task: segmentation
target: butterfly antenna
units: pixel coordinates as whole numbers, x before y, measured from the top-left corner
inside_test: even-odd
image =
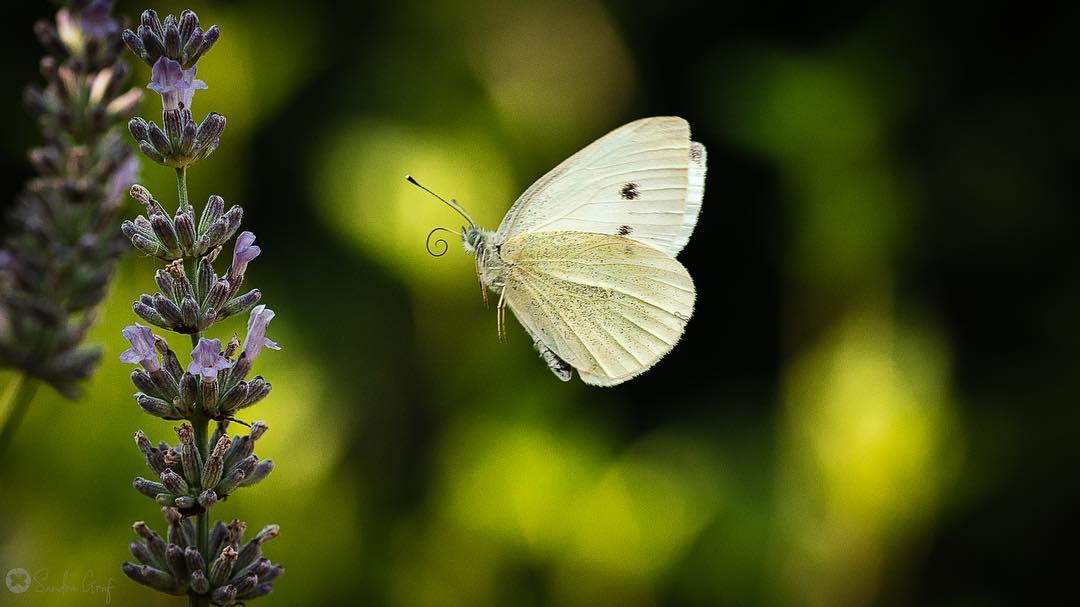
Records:
[[[416,186],[432,195],[457,212],[469,222],[470,226],[477,226],[476,222],[471,217],[457,201],[453,199],[448,200],[440,196],[428,188],[419,183],[410,175],[406,175],[406,180]]]

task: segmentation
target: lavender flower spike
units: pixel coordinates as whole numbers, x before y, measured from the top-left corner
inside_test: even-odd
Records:
[[[178,62],[163,56],[152,67],[152,80],[147,87],[162,95],[163,110],[168,110],[190,109],[195,91],[208,88],[204,81],[195,78],[196,66],[184,71]]]
[[[125,562],[121,570],[134,581],[170,595],[188,595],[190,605],[240,605],[270,593],[283,568],[262,557],[262,544],[279,533],[273,524],[245,543],[242,521],[212,523],[211,511],[221,501],[262,480],[274,467],[273,461],[255,456],[255,443],[268,427],[258,420],[246,436],[230,435],[230,423],[246,424],[234,416],[264,399],[271,391],[271,383],[261,376],[247,379],[254,358],[264,348],[279,348],[265,334],[275,312],[257,304],[262,295],[259,289],[237,292],[249,263],[262,253],[251,231],[238,234],[244,210],[237,205],[227,210],[221,196],[210,196],[197,222],[188,194],[187,171],[217,148],[226,119],[213,111],[198,125],[189,111],[194,92],[207,86],[196,78],[196,63],[219,38],[220,27],[201,28],[198,16],[191,10],[162,18],[152,9],[143,12],[136,30],[123,31],[123,42],[153,69],[150,88],[162,96],[164,128],[142,118],[132,118],[128,127],[143,153],[157,163],[176,170],[178,212],[171,218],[143,186],[132,186],[132,197],[147,206],[149,219],[141,215],[121,228],[134,247],[168,263],[153,274],[160,293],[142,295],[132,309],[149,323],[195,339],[188,364],[144,327],[131,327],[132,349],[123,358],[141,362],[146,355],[159,368],[151,374],[137,369],[131,375],[140,409],[157,418],[186,421],[177,429],[181,445],[153,444],[140,431],[135,440],[154,477],[135,479],[134,488],[160,505],[169,529],[160,536],[140,521],[132,528],[140,538],[129,546],[136,562]],[[221,339],[212,339],[214,322],[252,309],[242,355],[236,356],[241,342],[233,335],[223,352]],[[213,266],[224,245],[235,238],[233,256],[223,278]],[[13,273],[0,266],[0,326],[4,320],[5,277]],[[64,0],[79,6],[109,0]],[[124,167],[116,181],[125,182],[133,175]],[[0,359],[5,344],[0,338]]]
[[[249,263],[261,254],[261,247],[253,244],[256,238],[252,232],[248,231],[244,231],[237,237],[234,249],[233,260],[228,275],[229,283],[235,286],[240,284]]]
[[[112,5],[112,0],[94,0],[81,12],[81,22],[83,31],[89,36],[98,37],[103,37],[114,34],[120,30],[120,22],[110,16]]]
[[[195,375],[199,375],[206,379],[216,379],[218,371],[229,368],[233,365],[232,361],[222,355],[220,340],[200,338],[199,342],[191,353],[192,359],[187,371]]]
[[[133,364],[139,364],[149,372],[155,372],[161,367],[154,347],[155,338],[150,328],[139,324],[133,324],[123,329],[122,334],[133,346],[121,354],[119,358],[122,362]]]
[[[248,324],[248,331],[244,342],[243,355],[248,362],[255,360],[261,352],[262,348],[266,347],[275,350],[281,349],[278,344],[266,337],[266,328],[275,316],[275,312],[264,305],[258,305],[252,309]]]

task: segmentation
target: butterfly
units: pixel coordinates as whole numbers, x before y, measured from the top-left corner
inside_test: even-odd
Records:
[[[691,141],[688,122],[678,117],[650,117],[631,122],[594,141],[540,178],[516,200],[495,232],[481,228],[455,199],[445,200],[407,175],[409,181],[445,202],[469,222],[460,232],[465,251],[476,256],[476,270],[486,305],[488,290],[498,295],[497,324],[499,338],[505,342],[505,310],[508,306],[532,339],[542,359],[561,381],[570,381],[574,369],[585,383],[598,386],[618,385],[648,370],[677,344],[693,311],[696,293],[692,278],[676,257],[690,239],[702,206],[707,154],[703,144]],[[428,247],[433,256],[445,253],[445,240],[441,252],[432,251],[431,238],[442,227],[429,232]]]

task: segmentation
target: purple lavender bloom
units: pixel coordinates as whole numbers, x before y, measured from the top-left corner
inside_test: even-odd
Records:
[[[139,324],[133,324],[121,330],[123,335],[133,346],[121,354],[119,358],[122,362],[140,365],[149,372],[154,372],[161,368],[155,348],[155,338],[150,328]]]
[[[138,179],[140,164],[138,159],[134,154],[125,159],[118,168],[108,179],[106,183],[106,195],[105,202],[109,205],[113,205],[120,204],[124,196]]]
[[[258,305],[251,310],[243,351],[243,357],[249,361],[255,360],[261,352],[262,348],[266,347],[275,350],[282,349],[278,344],[266,337],[266,328],[275,316],[275,312],[263,305]]]
[[[187,70],[181,69],[180,63],[162,55],[155,63],[152,68],[152,80],[147,87],[161,95],[164,110],[177,110],[183,108],[190,108],[195,91],[209,88],[204,82],[195,78],[197,66],[193,66]]]
[[[261,248],[253,244],[256,238],[252,232],[248,231],[244,231],[237,237],[234,249],[233,260],[228,275],[231,284],[238,285],[244,274],[249,263],[261,254]]]
[[[83,32],[87,35],[93,37],[103,37],[114,34],[120,30],[120,25],[118,21],[110,17],[112,6],[112,0],[96,0],[81,11],[81,24]]]
[[[216,379],[218,371],[229,368],[233,365],[232,361],[222,355],[221,345],[218,339],[207,340],[201,337],[199,342],[191,353],[192,361],[189,365],[188,372],[201,376],[205,379]]]

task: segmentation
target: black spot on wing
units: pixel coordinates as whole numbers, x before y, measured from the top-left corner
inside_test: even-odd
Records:
[[[703,151],[704,149],[701,143],[696,142],[692,142],[690,148],[689,152],[689,156],[690,160],[697,162],[701,160],[703,156]]]
[[[627,236],[632,233],[633,229],[631,226],[626,225],[622,225],[618,227],[616,234],[620,236]]]
[[[621,197],[626,200],[632,200],[637,199],[640,195],[637,184],[632,182],[626,184],[621,188],[620,193]]]

